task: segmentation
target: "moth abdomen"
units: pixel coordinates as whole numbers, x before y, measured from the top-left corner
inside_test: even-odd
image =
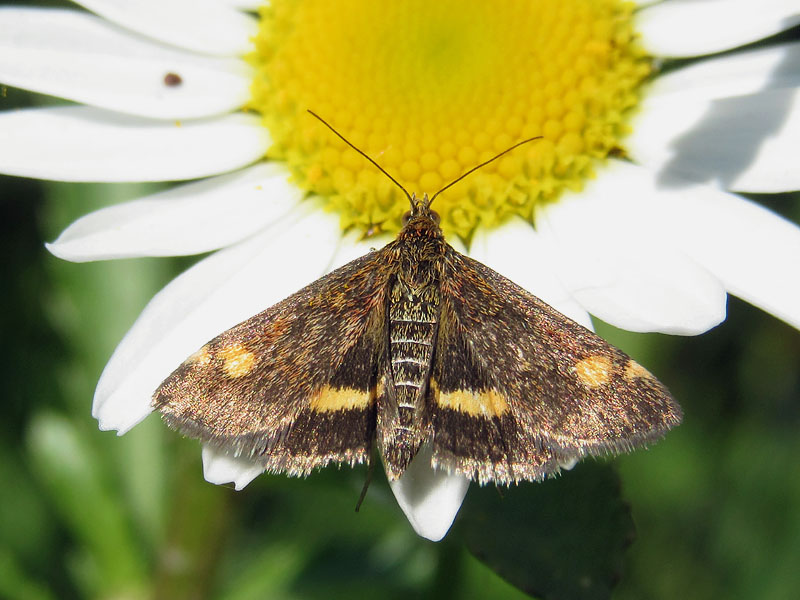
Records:
[[[415,288],[408,285],[399,276],[391,285],[387,306],[387,330],[388,346],[385,356],[383,383],[385,392],[378,397],[378,443],[386,465],[387,474],[392,478],[397,478],[403,473],[428,434],[428,423],[425,400],[427,394],[438,326],[439,308],[439,287],[430,284]]]
[[[403,323],[390,323],[390,343],[389,358],[392,381],[396,391],[397,403],[400,410],[401,422],[406,420],[403,412],[414,411],[417,405],[417,399],[426,387],[433,350],[434,325],[425,326],[426,331],[411,332],[410,329],[424,329],[420,327],[409,327]],[[413,333],[420,334],[417,338],[412,337]]]

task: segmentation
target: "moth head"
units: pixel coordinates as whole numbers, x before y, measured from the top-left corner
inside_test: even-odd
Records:
[[[402,220],[403,227],[407,227],[412,220],[424,220],[431,221],[438,227],[441,220],[439,214],[430,208],[431,201],[426,193],[419,199],[416,194],[412,194],[409,198],[411,206],[410,210],[405,213]]]

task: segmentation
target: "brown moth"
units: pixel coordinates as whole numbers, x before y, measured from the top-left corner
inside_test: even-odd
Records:
[[[396,240],[328,274],[275,305],[214,338],[184,362],[156,390],[152,401],[169,426],[226,452],[249,459],[270,472],[301,476],[330,463],[368,463],[376,445],[389,480],[400,478],[424,443],[432,449],[431,465],[479,482],[504,484],[541,479],[586,456],[627,451],[657,439],[681,422],[681,409],[662,384],[628,356],[490,268],[456,251],[445,240],[429,198],[407,194],[412,207]]]

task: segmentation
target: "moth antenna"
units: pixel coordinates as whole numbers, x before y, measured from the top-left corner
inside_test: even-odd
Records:
[[[522,145],[541,138],[544,136],[535,136],[519,142],[506,149],[488,160],[470,169],[437,191],[430,199],[428,205],[432,204],[435,198],[440,194],[475,171],[485,166]]]
[[[409,201],[413,206],[413,201],[411,196],[407,190],[391,175],[372,158],[349,141],[331,125],[316,113],[309,109],[306,111],[309,113],[320,121],[349,146],[365,158],[381,171],[385,175],[403,191],[409,200]]]

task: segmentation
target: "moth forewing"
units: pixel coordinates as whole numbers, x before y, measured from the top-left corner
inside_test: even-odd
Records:
[[[379,250],[351,262],[272,307],[217,336],[190,357],[154,392],[153,403],[170,426],[233,455],[247,457],[270,471],[302,476],[331,462],[352,464],[367,461],[374,436],[378,358],[383,345],[382,330],[386,288],[389,276],[384,255]]]
[[[442,280],[443,335],[440,339],[441,354],[433,372],[436,379],[434,462],[480,481],[498,481],[504,483],[526,479],[538,479],[585,455],[628,450],[660,437],[681,420],[681,409],[668,392],[649,372],[601,338],[489,268],[453,250],[448,255]]]

